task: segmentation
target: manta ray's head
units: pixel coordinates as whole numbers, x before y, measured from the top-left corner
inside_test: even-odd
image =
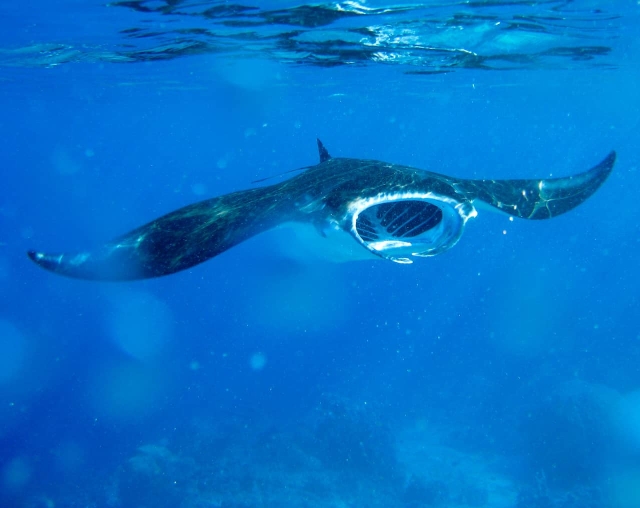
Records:
[[[413,262],[411,257],[425,257],[434,256],[455,245],[461,237],[467,220],[477,215],[476,210],[468,200],[460,200],[430,192],[391,192],[354,200],[349,206],[347,219],[351,234],[367,249],[376,255],[401,264],[409,264]]]

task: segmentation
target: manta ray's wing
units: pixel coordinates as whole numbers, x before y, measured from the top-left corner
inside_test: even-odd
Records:
[[[615,152],[611,152],[600,164],[585,172],[567,177],[561,178],[530,180],[468,180],[453,184],[457,191],[464,194],[473,201],[479,200],[509,214],[526,219],[548,219],[564,213],[578,206],[593,194],[607,178],[613,169],[616,157]]]
[[[50,254],[32,251],[28,252],[29,257],[41,267],[61,275],[81,279],[117,281],[150,278],[169,274],[191,267],[215,256],[256,234],[276,226],[287,219],[291,209],[290,203],[277,193],[277,185],[236,192],[193,204],[177,210],[117,238],[93,251],[70,254]]]
[[[403,185],[400,191],[379,193],[353,201],[350,205],[349,220],[353,237],[373,254],[397,263],[406,264],[412,263],[412,257],[429,257],[437,255],[454,246],[460,238],[468,219],[477,216],[477,208],[484,204],[517,217],[529,219],[545,219],[554,217],[575,208],[595,192],[611,173],[615,160],[615,153],[611,152],[601,163],[586,172],[563,178],[527,180],[470,180],[458,179],[444,175],[425,172],[423,180]]]

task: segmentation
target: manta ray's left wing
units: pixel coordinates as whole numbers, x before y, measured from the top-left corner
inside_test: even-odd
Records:
[[[292,209],[291,202],[277,194],[277,185],[231,193],[184,207],[136,229],[92,251],[77,253],[53,254],[29,251],[28,256],[41,267],[64,276],[83,279],[117,281],[143,279],[167,275],[190,267],[205,261],[257,234],[276,226],[287,219]]]
[[[530,180],[467,180],[453,184],[457,191],[464,194],[473,201],[479,200],[511,215],[526,219],[548,219],[564,213],[578,206],[593,194],[607,178],[613,169],[616,157],[615,152],[611,152],[603,161],[588,171],[568,177],[561,178]]]

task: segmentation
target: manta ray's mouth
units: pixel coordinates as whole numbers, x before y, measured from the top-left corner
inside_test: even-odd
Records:
[[[441,209],[431,203],[420,201],[399,201],[383,203],[369,208],[359,215],[356,224],[357,229],[364,241],[373,242],[379,240],[381,231],[395,238],[412,238],[420,235],[434,228],[441,222],[443,215]]]
[[[459,202],[450,198],[430,193],[399,193],[381,195],[371,198],[357,200],[349,207],[352,214],[352,233],[367,249],[380,256],[399,263],[413,263],[409,256],[423,257],[433,256],[455,245],[460,237],[467,219],[477,214],[469,202]]]

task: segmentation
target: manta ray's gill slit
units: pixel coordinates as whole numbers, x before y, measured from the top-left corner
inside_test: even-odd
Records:
[[[423,201],[396,201],[398,202],[386,203],[377,206],[377,211],[376,215],[379,220],[381,226],[385,228],[388,233],[398,237],[411,237],[419,235],[438,225],[442,218],[442,212],[439,207],[430,203]]]
[[[386,227],[389,225],[389,221],[387,219],[389,215],[396,211],[396,207],[397,203],[393,202],[395,203],[390,203],[386,205],[380,205],[377,210],[377,216],[380,221],[380,223]],[[397,215],[392,215],[391,221],[396,220],[399,216]],[[407,213],[407,209],[405,207],[404,210],[400,215],[400,218],[404,213]]]
[[[389,210],[380,220],[381,225],[387,229],[387,231],[400,229],[402,227],[404,216],[410,213],[411,209],[409,202],[396,202],[384,205],[379,205],[377,210],[381,211],[388,207]],[[390,213],[392,215],[388,221]]]
[[[413,237],[421,234],[437,226],[441,222],[443,215],[442,210],[436,207],[431,207],[435,210],[430,210],[429,216],[417,215],[412,219],[411,224],[407,224],[407,228],[411,225],[415,224],[412,228],[407,230],[402,236],[409,237]]]
[[[377,233],[373,224],[367,216],[361,215],[358,220],[358,230],[363,240],[367,241],[371,241],[375,240],[379,238]]]
[[[442,210],[436,206],[429,203],[420,203],[425,206],[416,207],[418,208],[414,217],[403,225],[402,232],[402,236],[413,237],[432,229],[438,225],[442,219]]]
[[[415,217],[414,215],[410,215],[409,214],[410,208],[408,205],[401,214],[397,216],[393,223],[386,227],[387,231],[395,236],[405,236],[406,227]],[[410,217],[402,222],[401,223],[401,219],[404,219],[407,214]]]

